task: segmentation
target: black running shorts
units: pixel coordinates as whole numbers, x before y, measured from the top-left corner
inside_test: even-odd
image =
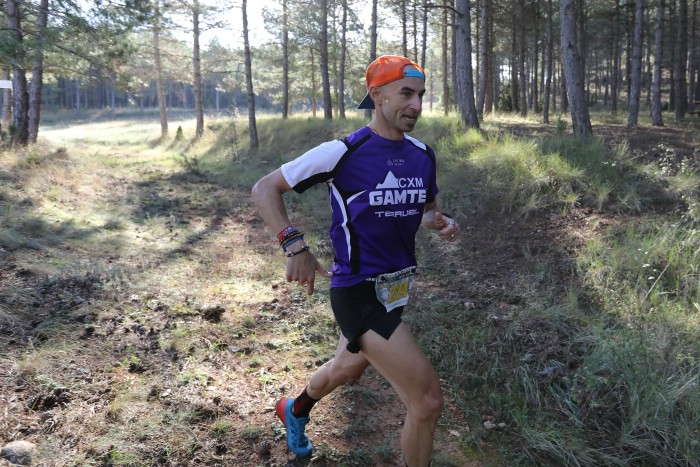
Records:
[[[347,350],[353,353],[357,353],[361,350],[359,342],[360,336],[371,330],[388,340],[401,322],[401,316],[404,307],[398,307],[389,312],[377,299],[375,289],[375,281],[364,281],[353,286],[338,288],[330,288],[330,294],[331,304],[334,315],[343,335],[348,339]]]

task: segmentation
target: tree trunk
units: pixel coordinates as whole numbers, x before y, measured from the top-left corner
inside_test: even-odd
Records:
[[[491,112],[490,108],[485,109],[486,90],[493,85],[489,82],[490,74],[489,33],[489,0],[481,0],[480,8],[481,20],[481,45],[480,49],[481,63],[478,97],[477,102],[477,113],[482,116]]]
[[[332,105],[329,72],[328,35],[328,0],[321,0],[320,5],[320,18],[321,22],[320,41],[320,70],[321,74],[324,114],[324,119],[332,120]]]
[[[316,68],[315,55],[314,48],[313,44],[309,44],[310,63],[311,91],[312,117],[315,118],[317,111],[317,91]]]
[[[370,37],[370,54],[368,66],[372,62],[377,58],[377,6],[378,0],[372,0],[371,20]],[[365,109],[365,119],[372,119],[372,109]]]
[[[82,95],[80,87],[80,79],[76,79],[75,81],[74,79],[75,89],[75,109],[78,113],[83,106],[82,101]]]
[[[560,81],[562,81],[560,68],[559,66],[555,66],[552,73],[552,87],[551,102],[551,106],[553,111],[557,111],[557,94],[556,92],[557,86],[561,86]],[[559,75],[556,74],[559,73]],[[565,92],[564,95],[565,98]],[[552,62],[555,63],[557,62]]]
[[[689,85],[689,105],[693,105],[696,102],[700,101],[700,71],[700,47],[698,44],[698,22],[700,19],[698,16],[698,0],[693,0],[693,4],[691,16],[692,20],[690,27],[689,66],[688,64],[690,78]],[[696,110],[694,106],[692,110]]]
[[[110,110],[113,114],[116,110],[116,74],[112,73],[110,77]]]
[[[400,18],[402,33],[402,52],[403,56],[408,57],[408,32],[407,27],[408,27],[406,0],[400,0]]]
[[[7,20],[10,33],[14,42],[14,54],[11,59],[13,75],[12,80],[13,90],[13,127],[11,130],[11,137],[12,145],[26,146],[28,143],[28,106],[29,102],[27,86],[26,71],[23,64],[25,55],[24,48],[23,33],[21,27],[21,20],[20,3],[16,0],[7,0],[6,4],[7,8]]]
[[[663,126],[662,108],[661,99],[662,66],[663,52],[663,36],[664,18],[665,0],[657,0],[656,24],[655,29],[655,48],[654,59],[653,82],[652,89],[651,110],[652,126]]]
[[[345,91],[345,77],[346,55],[346,50],[347,44],[346,40],[347,28],[347,21],[348,7],[347,0],[342,0],[341,38],[339,63],[338,84],[338,106],[339,116],[342,120],[346,118],[344,97]]]
[[[601,81],[600,85],[601,89],[601,99],[605,108],[609,104],[610,91],[610,78],[611,66],[612,62],[610,58],[611,56],[611,51],[605,50],[600,52],[604,54],[601,59]]]
[[[204,118],[203,111],[202,88],[201,62],[200,55],[200,25],[199,25],[201,10],[199,0],[194,0],[192,12],[193,30],[193,86],[195,111],[196,125],[195,133],[197,138],[202,136],[204,131]]]
[[[560,0],[561,34],[562,58],[564,77],[570,109],[574,134],[579,137],[587,137],[592,135],[592,129],[586,100],[584,84],[582,80],[583,73],[579,55],[576,34],[577,23],[576,19],[575,0]]]
[[[283,97],[282,102],[283,108],[282,119],[288,119],[290,102],[289,89],[289,21],[288,0],[283,0],[282,4],[283,12],[282,48],[283,72]]]
[[[423,0],[422,9],[422,29],[421,48],[421,52],[420,65],[425,68],[426,58],[427,43],[428,23],[428,0]]]
[[[535,1],[535,32],[534,36],[535,38],[533,49],[533,82],[531,87],[532,89],[532,99],[533,103],[532,107],[535,114],[540,112],[539,104],[538,81],[539,81],[538,74],[539,47],[540,41],[540,0]]]
[[[412,22],[413,49],[413,55],[411,59],[417,62],[419,61],[418,42],[418,28],[417,21],[418,17],[417,10],[417,0],[411,0]]]
[[[253,88],[251,55],[248,35],[247,0],[242,0],[242,17],[243,27],[244,49],[245,74],[246,84],[249,123],[249,136],[251,149],[257,149],[259,146],[258,135],[256,122],[255,97]]]
[[[163,79],[162,64],[160,44],[160,33],[161,27],[160,8],[159,1],[157,1],[153,23],[153,41],[154,61],[156,76],[156,86],[159,109],[161,132],[161,140],[164,140],[168,134],[168,120],[165,97],[165,93]]]
[[[612,30],[612,61],[611,84],[611,111],[612,115],[616,115],[617,111],[619,95],[620,71],[621,59],[621,52],[619,26],[620,16],[620,9],[619,2],[615,2],[615,11]]]
[[[12,89],[2,89],[2,111],[0,121],[0,128],[8,129],[11,124],[12,120]],[[10,74],[7,70],[3,70],[2,75],[2,80],[10,80]]]
[[[490,20],[487,20],[488,29],[487,34],[488,58],[488,63],[489,67],[488,72],[487,86],[484,98],[484,110],[486,113],[496,111],[496,104],[500,87],[498,68],[498,64],[494,52],[494,24],[492,10],[493,12],[492,4],[490,4],[489,11],[489,16]],[[486,0],[490,2],[492,0]]]
[[[518,54],[517,52],[518,75],[518,93],[520,117],[527,117],[527,93],[525,67],[526,53],[524,16],[525,0],[518,0],[516,16],[518,19],[516,27],[517,33],[517,41],[516,39]]]
[[[38,42],[35,57],[29,93],[28,134],[28,143],[36,143],[38,135],[40,122],[43,81],[43,64],[44,50],[43,50],[45,39],[44,35],[47,24],[48,14],[48,0],[41,0],[39,6],[39,10],[37,14],[35,34]]]
[[[455,77],[457,101],[462,119],[467,126],[471,128],[479,128],[479,123],[474,100],[474,92],[473,73],[471,61],[472,52],[471,39],[471,22],[469,0],[455,0],[456,16],[455,32],[456,46],[454,57],[457,72]]]
[[[512,22],[511,35],[511,47],[510,51],[511,55],[510,60],[510,94],[511,112],[516,112],[519,108],[519,102],[518,85],[519,87],[518,73],[519,67],[517,55],[517,30],[516,21]],[[513,19],[517,18],[514,14]]]
[[[581,68],[581,81],[585,87],[587,80],[586,55],[587,49],[585,28],[586,18],[585,5],[586,7],[586,0],[577,0],[576,5],[576,35],[578,52]]]
[[[681,119],[685,117],[687,110],[687,83],[686,79],[687,67],[688,43],[687,44],[688,32],[688,5],[687,0],[679,0],[679,3],[677,16],[678,20],[676,29],[677,37],[675,46],[676,50],[674,60],[674,68],[675,94],[674,105],[675,115],[677,119]]]
[[[667,3],[667,22],[671,25],[670,30],[671,28],[670,34],[666,36],[667,42],[666,49],[671,51],[671,64],[668,68],[668,72],[669,76],[667,81],[670,85],[669,98],[669,108],[674,111],[675,107],[675,98],[676,94],[675,89],[675,72],[676,68],[675,64],[677,51],[676,45],[677,35],[674,30],[674,26],[678,20],[676,16],[677,10],[677,2],[674,0]]]
[[[450,98],[449,85],[449,70],[448,49],[448,10],[447,6],[450,4],[450,0],[445,0],[445,7],[443,11],[442,38],[442,45],[443,83],[443,98],[444,114],[446,117],[449,113]]]
[[[546,48],[547,50],[545,83],[543,109],[543,121],[546,125],[550,123],[549,119],[550,97],[552,88],[553,58],[553,49],[554,45],[553,32],[553,0],[548,0],[547,9],[547,33]]]
[[[642,48],[644,13],[644,0],[636,0],[635,5],[635,16],[633,45],[633,53],[631,65],[631,79],[627,127],[631,128],[637,125],[639,111],[641,91],[642,57]]]
[[[651,109],[651,88],[653,80],[653,65],[651,56],[654,45],[652,44],[652,40],[656,41],[650,32],[645,35],[645,41],[646,45],[644,47],[645,51],[644,64],[645,69],[642,81],[644,84],[646,99],[646,108]],[[651,23],[650,17],[650,9],[647,9],[645,13],[645,23],[648,30]]]

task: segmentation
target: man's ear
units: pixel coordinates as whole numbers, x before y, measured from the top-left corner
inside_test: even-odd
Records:
[[[370,86],[369,92],[370,96],[371,97],[375,104],[375,108],[381,105],[382,104],[381,95],[381,91],[380,87],[376,86]]]

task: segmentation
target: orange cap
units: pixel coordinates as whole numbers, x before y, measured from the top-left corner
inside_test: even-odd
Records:
[[[388,83],[407,77],[417,77],[425,80],[425,76],[423,68],[416,63],[402,56],[386,55],[378,58],[369,65],[366,71],[366,85],[369,92],[370,86],[382,86]],[[358,107],[358,109],[375,109],[374,103],[368,93]],[[411,67],[406,69],[407,65]]]

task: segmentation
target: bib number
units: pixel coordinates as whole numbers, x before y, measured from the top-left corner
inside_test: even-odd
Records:
[[[396,272],[379,275],[376,279],[375,287],[377,299],[382,303],[388,312],[400,306],[404,306],[408,303],[410,290],[413,276],[416,268],[413,266]]]

